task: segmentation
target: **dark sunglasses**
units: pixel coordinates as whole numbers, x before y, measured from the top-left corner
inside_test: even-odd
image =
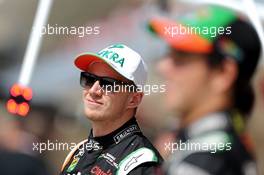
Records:
[[[104,90],[111,91],[115,91],[118,85],[120,86],[125,85],[133,85],[134,87],[134,84],[130,82],[125,82],[108,77],[102,77],[92,74],[88,72],[81,72],[80,81],[80,85],[84,88],[89,88],[93,86],[96,81],[100,81],[99,82],[100,87]]]

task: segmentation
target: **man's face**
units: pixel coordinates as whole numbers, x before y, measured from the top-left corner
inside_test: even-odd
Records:
[[[94,83],[92,87],[88,87],[83,90],[84,111],[86,115],[90,120],[95,121],[99,121],[112,120],[116,118],[113,118],[122,115],[127,109],[128,111],[128,105],[130,97],[132,93],[128,92],[121,92],[123,91],[111,93],[112,92],[104,92],[101,88],[98,81]],[[109,67],[108,65],[102,62],[96,62],[92,64],[91,64],[88,70],[89,73],[96,75],[100,77],[108,77],[126,82],[128,81],[120,75]]]
[[[192,55],[184,53],[177,52],[172,50],[170,54],[168,54],[165,58],[160,61],[158,65],[158,69],[161,74],[165,80],[166,88],[165,102],[168,109],[174,112],[180,113],[184,113],[189,111],[189,110],[194,108],[206,98],[210,90],[209,86],[210,78],[210,71],[208,66],[206,62],[206,58],[204,56],[196,55]]]

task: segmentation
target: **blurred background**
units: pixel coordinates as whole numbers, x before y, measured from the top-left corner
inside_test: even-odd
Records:
[[[75,56],[82,52],[89,51],[95,52],[113,43],[124,43],[139,52],[147,62],[150,72],[148,84],[162,84],[162,80],[155,71],[156,63],[166,51],[166,45],[147,31],[146,23],[149,18],[169,13],[177,15],[187,10],[195,8],[202,3],[219,2],[215,0],[109,0],[54,0],[47,23],[51,26],[76,27],[98,27],[100,34],[91,34],[83,36],[76,34],[61,34],[43,35],[43,42],[33,71],[32,78],[28,86],[33,89],[33,99],[30,104],[31,109],[27,117],[22,117],[8,113],[6,103],[10,96],[9,90],[18,80],[25,51],[31,30],[38,3],[38,0],[0,0],[0,120],[0,147],[7,150],[14,151],[33,156],[43,161],[51,174],[58,174],[62,164],[69,150],[57,150],[40,152],[33,149],[33,143],[47,142],[78,143],[86,138],[90,129],[90,125],[83,113],[83,107],[81,97],[81,88],[79,84],[79,71],[74,67],[73,63]],[[172,138],[171,132],[177,125],[177,120],[164,110],[161,98],[162,94],[152,94],[145,97],[137,115],[140,125],[145,134],[160,150],[165,157],[167,153],[164,150],[164,140]],[[256,154],[260,171],[264,174],[264,130],[263,126],[264,120],[264,72],[262,59],[254,80],[255,90],[257,95],[256,104],[249,123],[248,128],[253,138],[256,149]],[[239,12],[245,12],[241,0],[218,1],[233,8]],[[264,17],[264,0],[256,0],[257,13],[263,25]]]

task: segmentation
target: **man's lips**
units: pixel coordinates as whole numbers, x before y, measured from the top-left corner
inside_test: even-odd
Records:
[[[91,104],[93,104],[102,105],[103,103],[90,99],[85,99],[85,101]]]

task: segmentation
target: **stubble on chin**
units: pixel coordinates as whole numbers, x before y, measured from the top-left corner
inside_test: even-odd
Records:
[[[84,109],[84,112],[87,119],[91,121],[98,122],[106,120],[107,116],[105,116],[105,114],[99,110],[97,109],[92,109],[94,110],[88,109]]]

